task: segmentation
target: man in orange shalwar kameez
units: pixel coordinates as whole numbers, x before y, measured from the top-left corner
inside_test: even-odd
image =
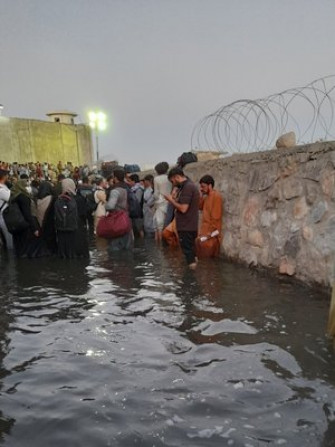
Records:
[[[209,175],[205,175],[199,180],[200,186],[201,196],[199,208],[202,210],[202,214],[201,223],[197,240],[196,239],[197,254],[199,258],[208,257],[213,257],[218,256],[220,252],[220,248],[222,229],[223,202],[221,194],[218,191],[214,190],[214,179]]]

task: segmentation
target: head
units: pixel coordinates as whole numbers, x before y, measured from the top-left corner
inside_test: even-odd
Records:
[[[106,180],[103,178],[97,178],[95,181],[96,186],[101,188],[105,188],[106,186]]]
[[[131,184],[131,173],[129,172],[125,172],[125,177],[124,181],[129,185]]]
[[[67,178],[67,179],[62,180],[61,184],[62,186],[62,193],[65,194],[70,194],[75,195],[76,193],[76,189],[75,182],[71,179]]]
[[[37,199],[42,199],[48,196],[52,196],[53,194],[53,188],[51,184],[47,181],[42,181],[39,186],[38,189]]]
[[[107,184],[108,186],[112,186],[114,183],[114,178],[113,174],[109,175],[108,175],[106,179]]]
[[[89,184],[89,178],[86,176],[85,175],[82,179],[82,184],[87,185]]]
[[[120,169],[118,169],[113,172],[113,183],[116,184],[122,182],[124,182],[125,178],[125,171]]]
[[[180,167],[176,167],[174,168],[173,168],[169,171],[168,176],[169,181],[171,182],[173,186],[179,186],[186,180],[186,176],[185,176],[183,171]]]
[[[59,174],[57,178],[57,179],[59,183],[63,181],[62,180],[66,179],[65,178],[65,175],[63,174]]]
[[[0,182],[1,184],[5,184],[8,180],[8,176],[9,172],[7,170],[1,169],[0,170]]]
[[[143,180],[144,186],[146,188],[153,187],[154,176],[149,174],[145,176]]]
[[[131,174],[129,177],[129,184],[130,186],[134,186],[135,184],[140,182],[140,180],[138,174]]]
[[[203,194],[207,194],[207,195],[213,190],[214,186],[214,181],[213,177],[209,175],[206,175],[202,177],[199,182],[200,186],[200,189]]]
[[[167,173],[169,168],[169,164],[166,162],[160,162],[154,168],[158,175],[166,174]]]

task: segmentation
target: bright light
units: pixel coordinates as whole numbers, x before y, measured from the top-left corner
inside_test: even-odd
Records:
[[[96,113],[91,111],[88,115],[90,122],[94,122],[96,119]]]
[[[98,121],[102,121],[100,122],[106,121],[106,114],[102,112],[98,112],[97,115],[97,117]]]
[[[105,130],[107,126],[106,121],[107,118],[105,113],[98,111],[96,112],[92,111],[88,113],[89,121],[89,126],[93,129],[101,130]]]

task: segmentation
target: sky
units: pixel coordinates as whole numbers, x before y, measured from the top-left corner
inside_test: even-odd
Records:
[[[144,167],[165,160],[172,164],[181,153],[191,149],[191,136],[194,126],[202,117],[235,100],[260,98],[289,88],[302,86],[318,78],[335,73],[334,0],[27,0],[0,0],[0,103],[4,105],[4,115],[14,117],[46,119],[45,114],[52,110],[65,109],[78,113],[78,123],[88,123],[88,110],[102,110],[107,114],[108,127],[99,137],[100,153],[108,160],[116,159],[121,163],[137,163]]]

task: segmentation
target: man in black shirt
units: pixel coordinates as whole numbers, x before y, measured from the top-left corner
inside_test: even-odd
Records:
[[[178,196],[175,198],[171,194],[164,197],[174,206],[175,210],[176,224],[180,245],[190,269],[195,269],[197,263],[195,251],[195,240],[197,236],[198,226],[199,200],[199,191],[196,185],[188,178],[184,174],[183,170],[178,167],[170,169],[168,176],[171,183],[179,188]]]

